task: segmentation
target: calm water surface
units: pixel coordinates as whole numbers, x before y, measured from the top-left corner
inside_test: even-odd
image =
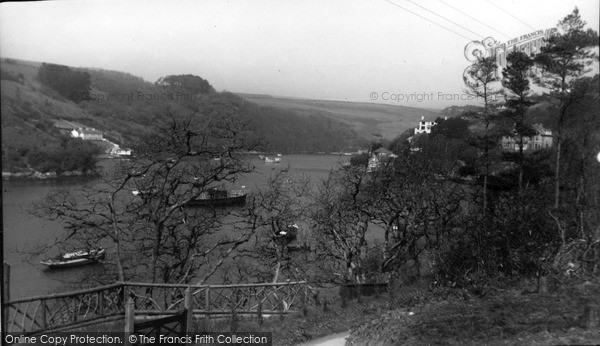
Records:
[[[3,237],[4,261],[11,266],[10,300],[38,295],[61,292],[68,283],[77,283],[85,272],[102,269],[102,264],[59,270],[48,270],[38,261],[57,255],[57,251],[36,256],[26,254],[37,247],[50,244],[65,233],[60,223],[36,217],[31,214],[32,202],[42,199],[51,190],[58,187],[79,187],[87,180],[80,177],[45,181],[3,181],[2,205],[3,215]],[[267,178],[282,169],[289,168],[288,174],[292,180],[297,179],[304,175],[309,176],[314,184],[328,176],[330,170],[349,158],[333,155],[285,155],[279,164],[266,164],[253,155],[252,160],[257,172],[239,178],[236,182],[234,188],[240,188],[244,186],[248,189],[264,188]],[[106,167],[111,165],[112,161],[101,161],[100,165]]]

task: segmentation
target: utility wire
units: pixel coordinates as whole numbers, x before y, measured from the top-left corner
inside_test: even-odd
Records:
[[[477,33],[449,19],[430,10],[426,8],[411,0],[405,0],[431,13],[455,25],[460,27],[465,30],[470,32],[478,37],[484,37]]]
[[[509,39],[511,38],[511,37],[504,33],[496,29],[495,29],[487,24],[468,14],[457,8],[447,3],[442,0],[438,0],[447,6],[459,12],[473,20],[502,35]]]
[[[407,9],[389,0],[384,0],[387,2],[408,12],[434,24],[442,28],[470,41],[473,41],[473,39],[465,36],[442,25],[418,14]]]
[[[507,14],[520,22],[528,27],[533,30],[537,30],[537,29],[524,22],[524,21],[518,18],[502,8],[495,4],[489,0],[486,0],[486,1],[494,6]]]

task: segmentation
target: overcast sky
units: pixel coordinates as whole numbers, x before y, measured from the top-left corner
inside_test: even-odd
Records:
[[[599,0],[460,0],[278,1],[76,1],[0,3],[0,53],[1,57],[62,64],[77,67],[94,67],[128,72],[152,82],[168,74],[196,74],[206,79],[218,90],[320,99],[371,102],[438,108],[463,103],[444,99],[463,92],[462,72],[470,63],[464,59],[464,46],[471,41],[490,36],[502,42],[536,30],[550,28],[577,7],[590,28],[598,31]],[[431,95],[435,96],[427,102],[407,101],[410,95]],[[401,100],[391,100],[397,94],[404,95]],[[461,26],[440,18],[448,18]],[[480,23],[468,17],[464,13],[477,19]]]

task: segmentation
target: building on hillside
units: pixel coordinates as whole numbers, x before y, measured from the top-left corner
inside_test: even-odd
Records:
[[[552,147],[553,143],[553,137],[552,130],[544,128],[542,124],[534,124],[532,129],[536,130],[537,134],[531,137],[523,137],[523,151],[535,151],[543,149]],[[501,146],[503,150],[508,151],[519,151],[519,136],[503,136],[501,139]]]
[[[89,129],[77,128],[78,129],[73,129],[70,133],[72,138],[80,138],[84,140],[104,140],[102,132],[93,129]]]
[[[131,156],[132,154],[132,150],[130,149],[123,149],[121,148],[117,145],[116,145],[111,148],[109,153],[110,155],[121,156]]]
[[[387,160],[392,159],[398,157],[394,153],[387,149],[382,147],[372,152],[371,156],[368,161],[367,172],[371,172],[379,168],[381,164]]]
[[[427,134],[431,133],[431,129],[436,123],[432,121],[430,122],[426,122],[424,118],[422,115],[421,120],[419,123],[419,126],[415,128],[415,134],[427,133]]]

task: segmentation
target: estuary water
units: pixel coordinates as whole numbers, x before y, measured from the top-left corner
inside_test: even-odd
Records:
[[[87,178],[62,178],[50,180],[2,181],[3,240],[4,260],[10,267],[10,300],[39,295],[61,292],[71,284],[79,282],[83,274],[95,270],[101,270],[101,264],[58,270],[49,270],[39,262],[44,259],[55,256],[59,253],[45,253],[38,255],[30,255],[31,250],[50,243],[64,235],[63,224],[31,215],[32,203],[43,198],[53,189],[60,188],[78,187],[91,179]],[[348,156],[328,155],[284,155],[279,163],[263,163],[256,154],[249,158],[257,171],[241,177],[234,184],[233,189],[245,188],[251,190],[264,188],[268,177],[286,169],[290,179],[296,180],[303,176],[309,176],[314,186],[327,177],[331,169],[335,169],[343,162],[348,161]],[[110,160],[101,160],[98,166],[109,167],[115,162]]]

